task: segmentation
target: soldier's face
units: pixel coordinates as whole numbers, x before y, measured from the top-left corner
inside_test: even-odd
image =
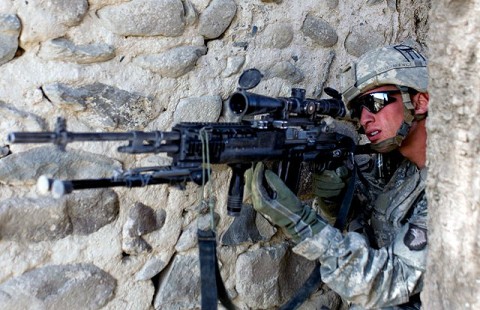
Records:
[[[372,96],[377,93],[387,92],[389,97],[392,102],[384,105],[376,113],[375,109],[369,109],[365,107],[362,108],[360,116],[360,123],[364,129],[368,139],[373,143],[378,143],[387,139],[395,137],[403,121],[403,114],[404,108],[401,94],[395,86],[391,85],[383,86],[371,90],[365,93],[365,95],[369,94]]]

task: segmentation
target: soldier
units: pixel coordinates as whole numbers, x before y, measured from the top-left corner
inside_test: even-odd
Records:
[[[427,245],[427,203],[425,193],[426,169],[426,120],[429,98],[427,91],[428,77],[425,58],[413,48],[403,45],[396,45],[376,49],[365,54],[343,72],[343,98],[353,118],[359,121],[373,149],[381,153],[397,150],[404,158],[390,180],[377,196],[369,195],[371,210],[366,222],[373,233],[372,238],[357,232],[343,232],[335,228],[310,207],[302,203],[273,172],[265,169],[261,163],[246,173],[247,189],[250,193],[254,208],[278,226],[297,243],[293,251],[311,260],[317,260],[321,263],[320,271],[323,282],[352,304],[352,309],[420,309],[419,293],[422,289],[426,265]],[[320,199],[320,206],[327,210],[345,185],[343,179],[333,171],[326,171],[314,179],[314,191]]]

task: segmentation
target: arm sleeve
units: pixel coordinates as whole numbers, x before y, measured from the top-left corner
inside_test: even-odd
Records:
[[[390,246],[378,249],[371,248],[363,235],[353,232],[342,235],[340,231],[330,226],[326,227],[316,235],[303,241],[294,248],[294,252],[312,260],[317,259],[321,262],[321,274],[323,282],[347,300],[367,308],[387,307],[408,302],[410,296],[421,291],[426,263],[427,246],[426,241],[426,212],[415,212],[412,220],[402,226],[395,239]],[[412,227],[422,227],[424,234],[423,239],[412,240],[416,235],[412,231]],[[414,244],[413,250],[410,243]]]

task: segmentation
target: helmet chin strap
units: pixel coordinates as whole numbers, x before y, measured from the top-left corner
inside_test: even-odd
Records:
[[[403,115],[404,113],[404,119],[399,129],[394,137],[385,140],[380,142],[371,144],[371,148],[376,151],[382,153],[386,153],[394,150],[401,146],[403,141],[407,135],[415,118],[414,114],[414,107],[411,101],[410,95],[407,87],[402,86],[398,86],[401,93],[402,99],[404,106]]]

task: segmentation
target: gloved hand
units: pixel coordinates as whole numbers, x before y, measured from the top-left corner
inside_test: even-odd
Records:
[[[345,186],[344,178],[348,175],[348,171],[345,167],[341,167],[335,170],[325,170],[319,174],[315,173],[313,176],[313,190],[316,196],[322,198],[333,198],[337,197]]]
[[[337,198],[340,194],[345,186],[345,182],[344,179],[348,176],[348,171],[345,167],[341,167],[335,170],[325,170],[321,173],[317,174],[313,174],[313,192],[318,198],[318,204],[322,214],[328,221],[330,223],[334,223],[340,207],[340,203]]]
[[[285,233],[291,237],[297,243],[319,232],[325,227],[326,223],[315,211],[308,206],[304,205],[276,174],[269,170],[265,171],[263,163],[258,163],[254,169],[249,169],[245,174],[246,193],[250,193],[253,206],[256,210],[266,216],[270,221],[283,229]]]

